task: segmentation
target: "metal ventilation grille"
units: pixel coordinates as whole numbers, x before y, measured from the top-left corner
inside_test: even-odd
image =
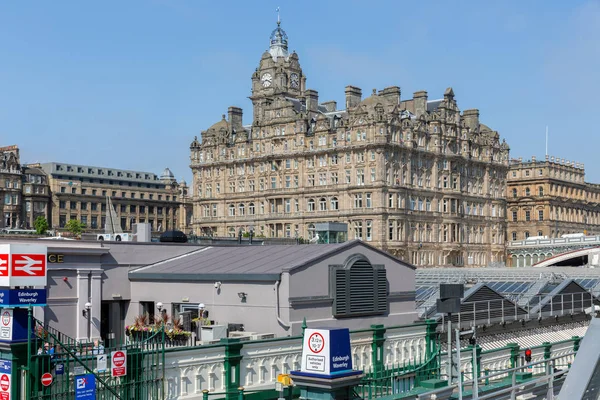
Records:
[[[368,261],[364,260],[358,260],[348,269],[335,269],[335,293],[334,312],[335,316],[349,316],[382,314],[387,312],[388,305],[387,296],[387,278],[385,269],[374,269]]]

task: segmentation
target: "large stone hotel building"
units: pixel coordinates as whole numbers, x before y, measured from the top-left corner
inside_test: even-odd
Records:
[[[505,194],[509,149],[496,132],[480,123],[478,109],[460,111],[451,88],[438,100],[429,100],[427,92],[417,92],[410,100],[401,100],[400,87],[392,86],[363,97],[361,88],[346,86],[344,109],[339,110],[335,101],[320,102],[317,91],[308,89],[297,53],[288,51],[288,37],[278,24],[270,38],[270,48],[262,56],[258,67],[252,75],[252,124],[243,126],[241,108],[229,107],[227,115],[191,142],[191,164],[194,180],[194,211],[193,225],[195,233],[234,236],[241,230],[253,230],[256,235],[312,238],[316,223],[336,221],[348,223],[350,239],[363,239],[415,265],[455,265],[478,266],[504,261],[505,221]]]
[[[565,234],[582,233],[600,235],[600,185],[586,182],[584,164],[553,157],[546,156],[542,161],[534,157],[526,161],[520,159],[511,161],[507,185],[508,241],[520,240],[536,237],[558,238]]]

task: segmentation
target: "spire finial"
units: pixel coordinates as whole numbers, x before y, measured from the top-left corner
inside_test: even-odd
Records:
[[[280,9],[278,6],[276,10],[277,14],[277,24],[279,27],[280,23]]]

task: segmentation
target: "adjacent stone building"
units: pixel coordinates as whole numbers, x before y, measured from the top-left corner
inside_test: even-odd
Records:
[[[73,219],[81,220],[87,227],[86,231],[100,231],[104,229],[106,220],[106,196],[110,197],[117,213],[123,230],[130,231],[134,223],[150,223],[153,231],[161,231],[184,228],[179,225],[179,216],[182,196],[189,191],[185,182],[178,183],[170,170],[166,168],[160,177],[154,173],[52,162],[39,165],[48,177],[52,196],[51,203],[51,226],[55,228],[63,228],[68,220]]]
[[[20,213],[22,200],[21,197],[21,185],[22,173],[21,169],[19,151],[18,146],[12,146],[0,147],[0,192],[2,201],[0,207],[2,214],[2,220],[0,223],[0,227],[6,228],[19,227],[21,223],[21,217]]]
[[[262,54],[258,67],[251,77],[253,111],[251,124],[244,126],[242,109],[229,106],[228,113],[191,143],[191,166],[193,174],[194,233],[234,236],[241,230],[270,237],[313,237],[315,223],[333,221],[346,222],[349,227],[349,239],[364,240],[418,266],[449,265],[482,266],[505,259],[505,194],[509,148],[497,133],[479,121],[479,111],[474,109],[460,112],[452,89],[448,88],[441,99],[431,100],[425,91],[415,92],[412,99],[402,100],[400,88],[396,86],[374,91],[365,99],[360,88],[348,85],[345,90],[345,104],[339,109],[335,101],[320,102],[317,91],[308,89],[297,53],[288,51],[288,37],[279,24],[270,36],[270,48]]]
[[[40,215],[48,220],[48,213],[49,191],[45,175],[42,171],[35,168],[21,165],[19,149],[15,144],[10,146],[0,147],[0,213],[2,217],[0,221],[0,228],[7,229],[33,229],[34,221]]]
[[[582,233],[590,235],[600,235],[600,185],[585,182],[584,164],[548,156],[543,160],[538,160],[534,156],[529,161],[511,160],[507,183],[507,197],[508,241],[521,240],[533,237],[546,236],[550,238],[557,238],[565,234]]]

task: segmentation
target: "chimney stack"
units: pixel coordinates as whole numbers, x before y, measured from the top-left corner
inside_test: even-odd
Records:
[[[321,104],[326,108],[327,112],[335,112],[337,109],[337,102],[335,101],[328,101]]]
[[[479,110],[477,109],[468,109],[463,112],[463,116],[462,118],[464,121],[466,126],[472,131],[477,130],[477,129],[479,125]]]
[[[360,88],[352,86],[347,86],[345,89],[346,106],[346,110],[350,110],[348,109],[355,107],[361,102],[362,98],[362,91]]]
[[[419,92],[414,92],[413,97],[414,111],[416,116],[418,117],[426,113],[427,111],[427,105],[428,95],[426,91],[417,91]]]
[[[305,94],[306,104],[306,108],[308,112],[317,112],[318,110],[318,94],[317,90],[307,89],[304,94]]]
[[[400,87],[396,86],[390,86],[392,87],[387,87],[382,90],[381,95],[395,105],[396,105],[400,104],[401,92],[401,91]]]
[[[235,129],[241,129],[242,127],[242,121],[243,111],[241,108],[232,106],[228,108],[228,119],[231,126]]]

